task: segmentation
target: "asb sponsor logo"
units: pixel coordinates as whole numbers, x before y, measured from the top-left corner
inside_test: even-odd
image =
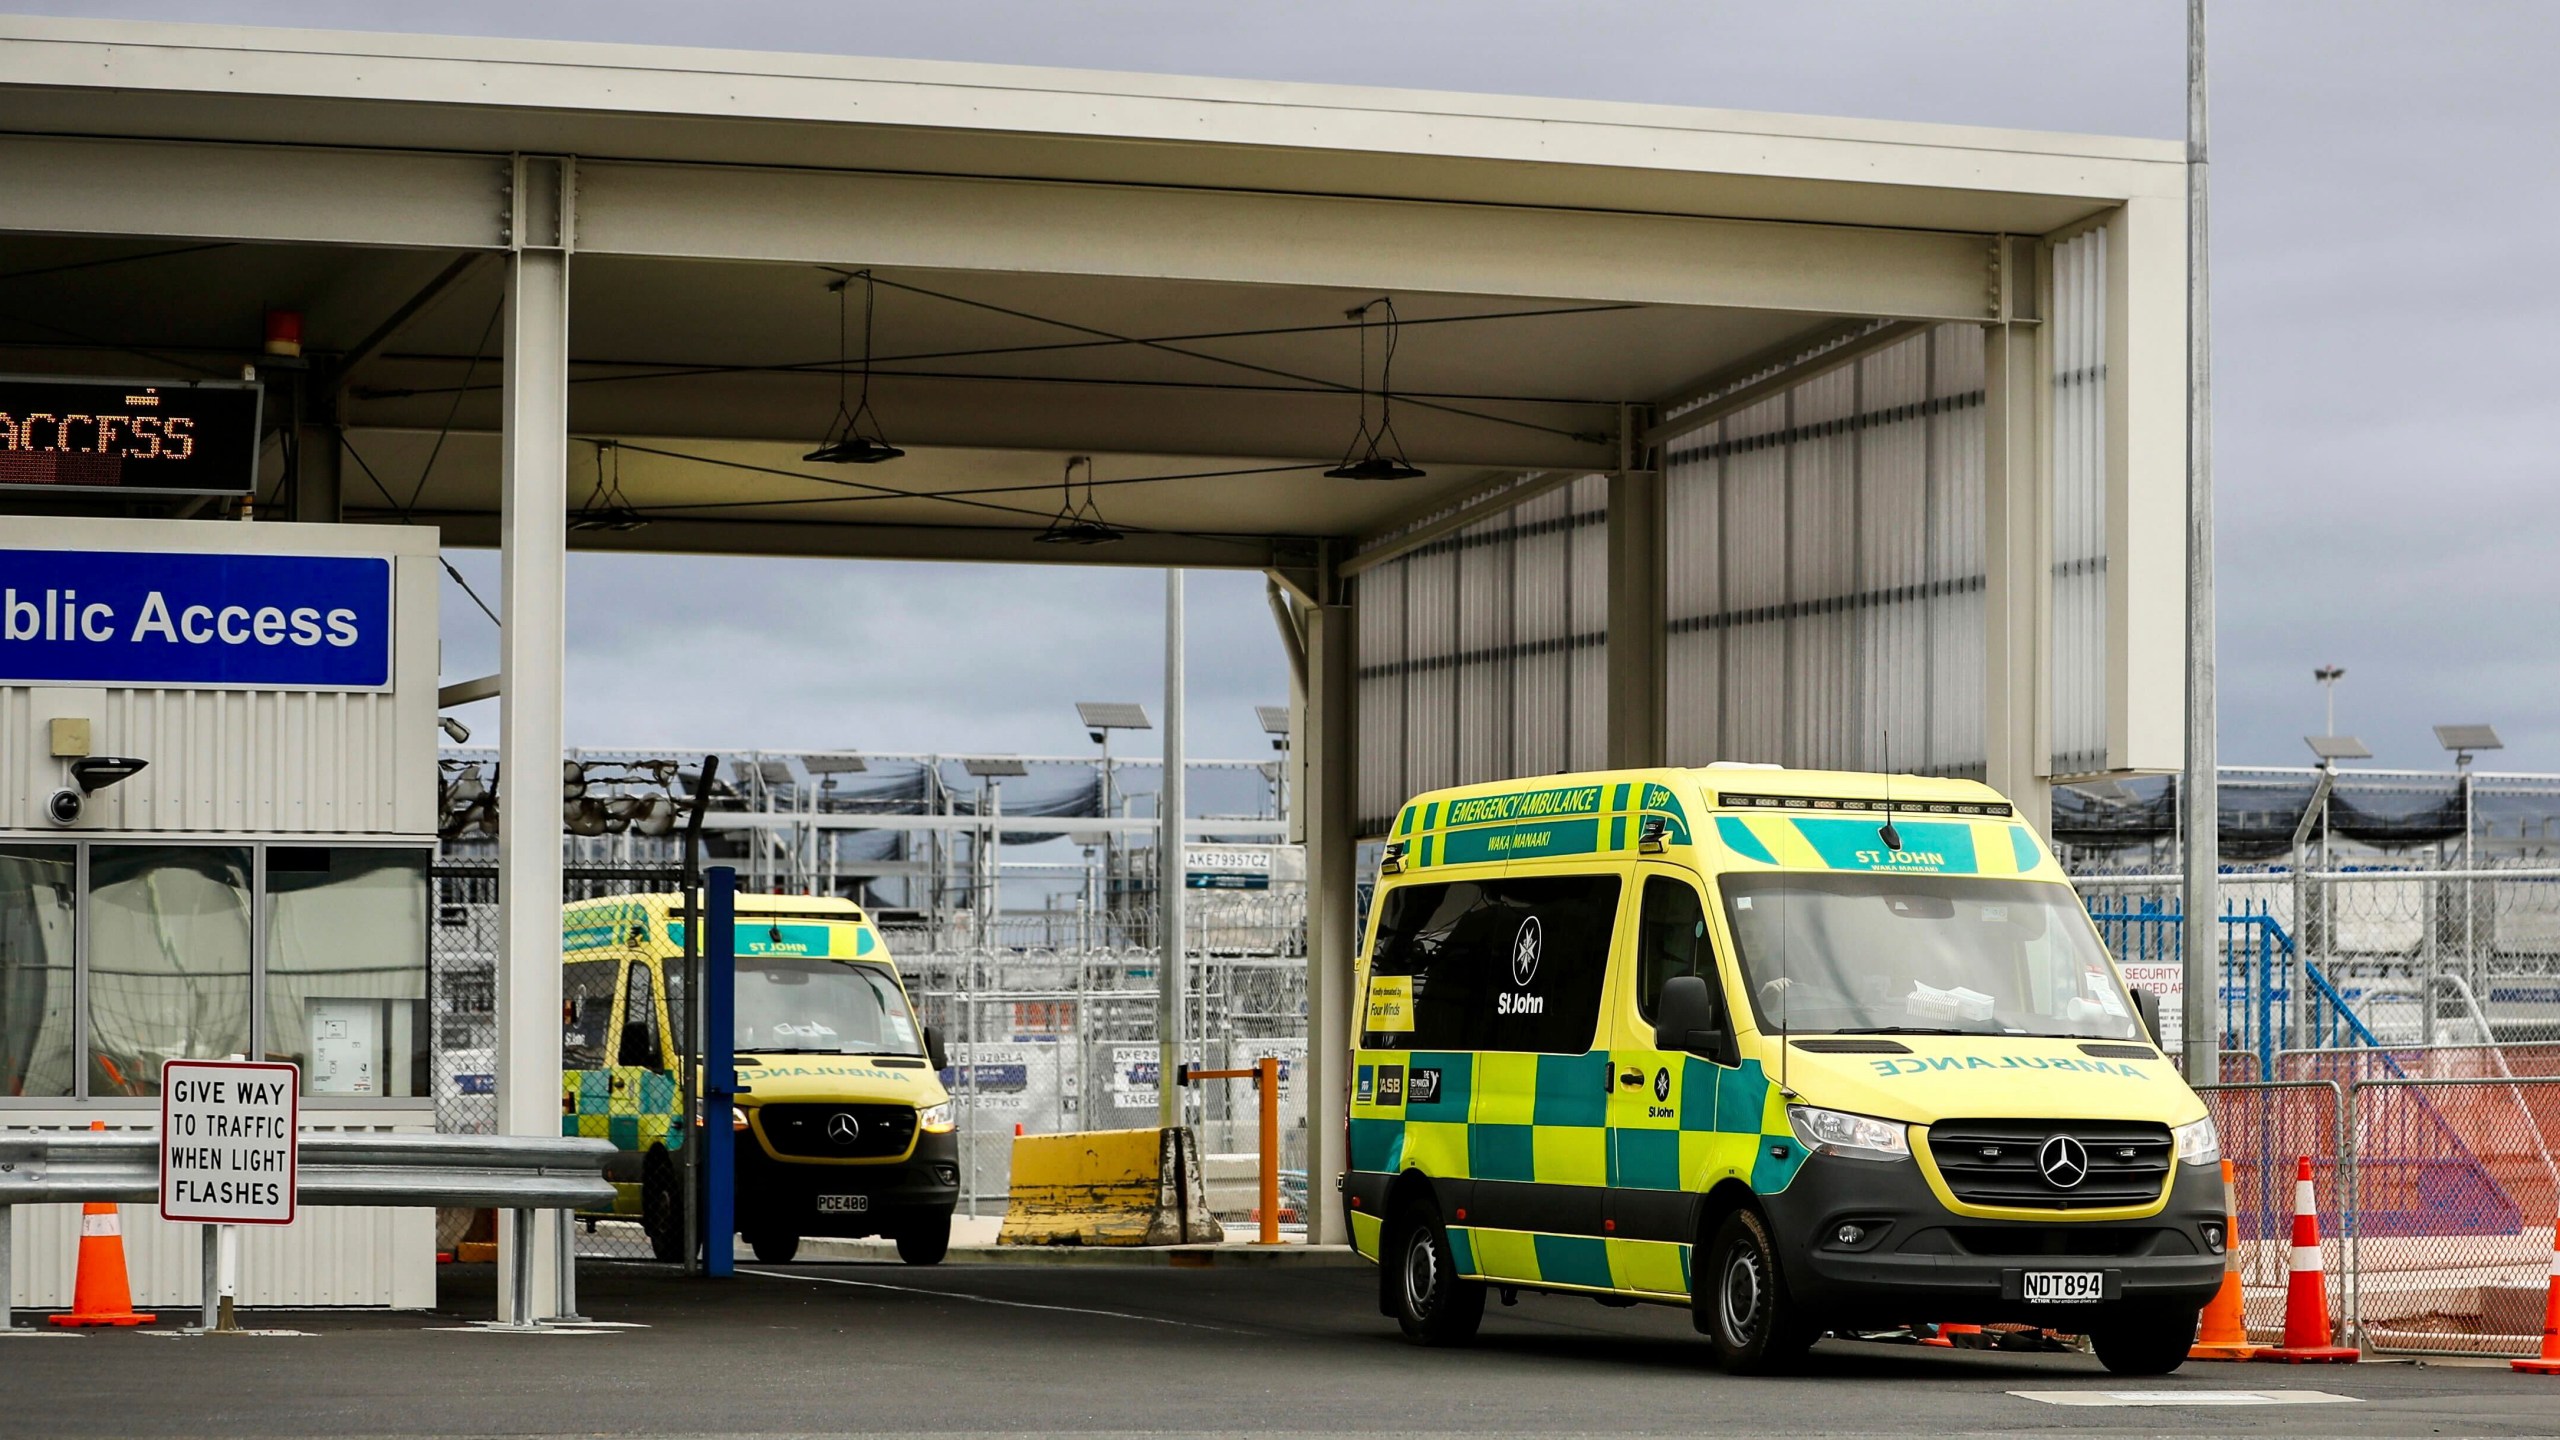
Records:
[[[1405,1069],[1399,1065],[1380,1066],[1378,1071],[1376,1103],[1383,1106],[1399,1106],[1405,1103]]]
[[[24,550],[0,550],[0,681],[29,684],[366,690],[389,689],[392,663],[392,561],[387,557]]]

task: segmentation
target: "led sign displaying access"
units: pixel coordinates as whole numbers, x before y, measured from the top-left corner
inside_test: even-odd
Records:
[[[253,490],[258,458],[261,390],[254,383],[235,381],[155,382],[51,377],[0,376],[0,487],[87,491],[247,494]]]
[[[0,549],[0,683],[134,687],[385,690],[392,681],[392,562],[388,557]]]

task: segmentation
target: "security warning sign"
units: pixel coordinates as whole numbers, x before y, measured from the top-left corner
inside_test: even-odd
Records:
[[[290,1224],[296,1218],[300,1068],[290,1063],[172,1060],[163,1064],[160,1169],[160,1213],[164,1220],[216,1224]]]

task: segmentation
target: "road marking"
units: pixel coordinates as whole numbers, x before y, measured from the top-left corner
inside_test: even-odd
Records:
[[[2011,1395],[2053,1405],[2093,1407],[2181,1406],[2232,1406],[2361,1403],[2360,1398],[2313,1390],[2158,1390],[2154,1391],[2016,1390]]]
[[[797,1280],[890,1291],[1011,1308],[1098,1316],[1233,1334],[1255,1333],[1234,1328],[1119,1311],[1011,1300],[953,1291],[944,1291],[807,1273],[774,1272],[741,1268],[736,1273],[783,1280]]]

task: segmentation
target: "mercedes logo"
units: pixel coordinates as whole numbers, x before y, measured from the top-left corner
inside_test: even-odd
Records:
[[[1542,933],[1539,919],[1534,914],[1524,920],[1515,937],[1511,966],[1515,985],[1525,988],[1531,984],[1537,969],[1542,948]]]
[[[2057,1134],[2047,1139],[2039,1149],[2037,1159],[2038,1167],[2045,1180],[2056,1189],[2072,1189],[2087,1178],[2089,1164],[2087,1151],[2081,1142],[2068,1135]]]
[[[860,1131],[860,1122],[851,1112],[840,1111],[829,1117],[824,1130],[829,1141],[838,1146],[850,1146],[857,1142]]]

